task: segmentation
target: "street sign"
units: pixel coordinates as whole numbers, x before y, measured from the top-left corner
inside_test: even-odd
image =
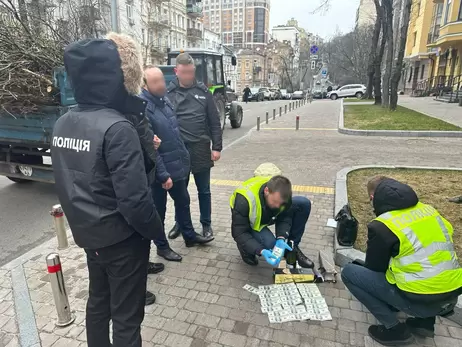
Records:
[[[319,49],[318,50],[318,46],[314,45],[312,45],[310,49],[311,54],[315,54],[317,53]]]
[[[315,61],[311,61],[311,70],[315,70],[316,68],[316,62]]]
[[[325,68],[324,67],[321,71],[322,78],[323,77],[327,77],[327,69]]]
[[[311,54],[313,55],[309,56],[311,57],[311,60],[318,60],[319,56],[318,58],[318,55]]]

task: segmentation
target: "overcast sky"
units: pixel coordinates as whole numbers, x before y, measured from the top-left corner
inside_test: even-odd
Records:
[[[293,17],[298,20],[299,25],[304,28],[309,32],[319,35],[324,38],[328,38],[334,35],[336,31],[347,32],[351,30],[355,25],[356,11],[360,0],[330,0],[331,4],[329,8],[325,11],[314,14],[311,13],[318,7],[322,0],[271,0],[270,27],[286,24],[287,20]]]

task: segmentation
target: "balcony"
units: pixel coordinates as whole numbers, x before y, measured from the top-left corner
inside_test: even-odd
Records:
[[[188,2],[188,3],[186,6],[186,11],[188,15],[194,18],[202,17],[203,15],[203,10],[201,5],[198,5],[194,2]]]
[[[202,31],[200,29],[192,28],[188,28],[187,31],[187,35],[189,38],[198,39],[202,39]]]
[[[158,16],[153,16],[148,20],[148,24],[149,28],[153,29],[157,29],[165,27],[165,28],[170,27],[170,22],[168,16],[169,15],[160,15]]]
[[[167,52],[166,48],[160,45],[154,44],[150,47],[150,50],[151,56],[156,57],[163,57]]]
[[[452,22],[447,24],[440,28],[439,35],[437,41],[438,45],[444,45],[448,47],[455,44],[459,44],[462,40],[462,22]]]

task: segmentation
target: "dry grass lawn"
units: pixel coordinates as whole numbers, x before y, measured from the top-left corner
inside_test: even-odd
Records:
[[[367,239],[367,223],[376,217],[375,216],[367,194],[366,187],[368,179],[376,175],[384,175],[410,185],[417,193],[421,202],[432,205],[453,225],[454,231],[453,237],[457,254],[462,263],[462,204],[457,204],[448,202],[448,198],[462,195],[462,171],[399,169],[366,169],[354,171],[348,175],[347,179],[348,199],[354,216],[358,219],[359,223],[358,237],[354,247],[365,252]]]

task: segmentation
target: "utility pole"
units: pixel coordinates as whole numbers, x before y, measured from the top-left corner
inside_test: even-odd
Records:
[[[114,32],[120,32],[119,28],[118,17],[118,0],[111,0],[111,30]]]

